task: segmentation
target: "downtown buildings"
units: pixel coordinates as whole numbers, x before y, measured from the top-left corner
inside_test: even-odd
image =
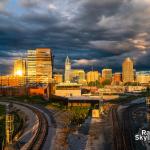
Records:
[[[52,82],[53,68],[53,61],[52,50],[48,48],[38,48],[34,50],[28,50],[27,53],[27,58],[21,59],[20,58],[15,60],[14,63],[14,69],[13,74],[5,76],[0,76],[0,85],[1,87],[0,94],[7,95],[23,95],[27,93],[29,90],[27,89],[31,87],[46,86],[44,87],[48,86],[48,84]],[[44,91],[43,94],[47,90],[43,89],[45,90],[41,89]]]
[[[18,59],[14,61],[14,76],[26,76],[26,60],[24,59]]]
[[[85,78],[85,74],[84,70],[80,69],[72,69],[71,66],[71,61],[69,57],[67,56],[66,60],[65,61],[65,82],[69,82],[67,83],[71,82],[75,82],[80,84],[84,84],[86,82]]]
[[[130,82],[134,82],[134,70],[133,66],[134,68],[133,61],[130,59],[132,58],[127,57],[129,58],[127,58],[123,61],[122,68],[122,79],[124,83]]]
[[[71,61],[67,55],[67,57],[65,61],[65,82],[70,82],[71,78],[70,75],[71,77]]]
[[[71,62],[71,59],[67,56],[65,62],[64,79],[62,73],[57,73],[53,74],[53,59],[52,50],[49,48],[38,48],[34,50],[27,50],[27,57],[23,59],[18,59],[14,61],[14,68],[13,75],[0,76],[0,85],[4,87],[20,87],[22,86],[30,88],[35,88],[29,91],[33,94],[38,94],[43,95],[47,92],[47,88],[51,88],[54,94],[63,96],[70,95],[81,95],[81,89],[85,88],[85,91],[90,90],[93,92],[95,89],[96,93],[100,88],[116,90],[118,85],[119,91],[123,87],[129,85],[131,86],[137,82],[142,85],[143,84],[149,85],[150,79],[150,75],[140,74],[136,74],[134,68],[134,64],[131,58],[127,58],[123,61],[122,66],[122,72],[113,72],[111,68],[103,68],[101,74],[98,70],[93,70],[86,72],[82,69],[73,69]],[[134,86],[134,90],[137,88]]]
[[[52,82],[53,66],[53,61],[52,50],[48,48],[38,48],[35,50],[28,50],[27,55],[27,82],[29,85],[32,84],[38,83],[47,84],[51,82]]]
[[[89,71],[88,73],[87,71],[86,80],[87,78],[87,83],[99,81],[99,79],[100,75],[98,71]]]

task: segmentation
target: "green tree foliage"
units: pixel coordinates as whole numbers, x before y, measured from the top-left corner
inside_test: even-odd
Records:
[[[89,110],[85,108],[77,107],[75,107],[70,110],[72,114],[71,123],[71,125],[77,125],[82,124],[85,120],[89,112]]]
[[[103,86],[108,85],[112,84],[111,83],[111,80],[107,79],[103,81],[102,84]]]
[[[128,82],[123,85],[127,86],[140,86],[140,83],[136,82]]]
[[[97,81],[91,82],[88,83],[88,86],[96,86],[98,88],[102,88],[103,86],[98,80]]]
[[[98,88],[102,88],[106,85],[110,85],[111,84],[111,80],[107,80],[109,79],[105,80],[101,83],[97,80],[98,81],[88,83],[88,86],[96,86]]]

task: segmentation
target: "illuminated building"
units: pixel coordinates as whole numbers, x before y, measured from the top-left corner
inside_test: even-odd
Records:
[[[85,77],[85,71],[80,69],[78,69],[80,70],[75,69],[71,70],[71,81],[74,83],[81,83],[81,84],[86,82]]]
[[[103,69],[102,72],[102,76],[103,80],[112,80],[112,69]]]
[[[32,83],[36,83],[36,51],[34,50],[28,50],[27,55],[27,80],[28,84]]]
[[[133,82],[134,80],[134,70],[133,66],[134,68],[133,64],[133,60],[132,62],[131,58],[126,58],[123,63],[122,66],[122,74],[123,82],[125,83],[129,82]]]
[[[71,73],[71,61],[67,55],[67,57],[65,63],[65,82],[66,82],[70,81]]]
[[[150,75],[144,74],[138,74],[136,77],[136,81],[142,84],[148,84],[150,81]]]
[[[121,83],[122,79],[122,74],[120,72],[116,72],[115,74],[114,72],[112,83],[113,84],[117,85]]]
[[[84,84],[86,82],[85,78],[85,74],[84,70],[80,69],[71,69],[71,61],[67,55],[67,57],[65,63],[65,82],[69,82],[78,83]]]
[[[56,84],[55,95],[60,96],[66,97],[77,96],[81,96],[81,85],[76,83],[61,83],[57,85]]]
[[[55,82],[58,83],[62,83],[63,81],[63,75],[61,74],[54,74],[54,76],[53,77]]]
[[[0,76],[0,84],[1,86],[10,87],[16,87],[25,85],[25,77],[23,76],[17,76],[11,75],[7,75],[5,76]]]
[[[22,59],[18,59],[14,61],[14,76],[25,76],[26,74],[26,61]]]
[[[52,80],[53,64],[53,60],[52,53],[51,49],[47,48],[38,48],[35,50],[28,50],[27,63],[27,70],[28,84],[39,83],[45,83],[47,84],[51,82]]]
[[[50,83],[52,80],[52,74],[53,68],[52,70],[53,64],[52,52],[51,49],[47,48],[37,48],[36,51],[36,82],[39,83]]]
[[[86,73],[88,74],[86,76],[87,80],[88,84],[90,82],[94,82],[99,80],[99,72],[97,71],[90,71]]]

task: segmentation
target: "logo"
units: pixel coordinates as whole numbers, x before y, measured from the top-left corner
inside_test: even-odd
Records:
[[[135,140],[137,141],[141,141],[150,143],[150,131],[144,130],[140,130],[138,134],[135,135]]]

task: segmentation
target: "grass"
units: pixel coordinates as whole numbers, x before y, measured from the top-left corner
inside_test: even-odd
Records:
[[[14,101],[15,100],[22,102],[33,104],[37,104],[44,105],[46,101],[45,99],[44,101],[44,98],[40,96],[21,96],[19,97],[14,97]]]

